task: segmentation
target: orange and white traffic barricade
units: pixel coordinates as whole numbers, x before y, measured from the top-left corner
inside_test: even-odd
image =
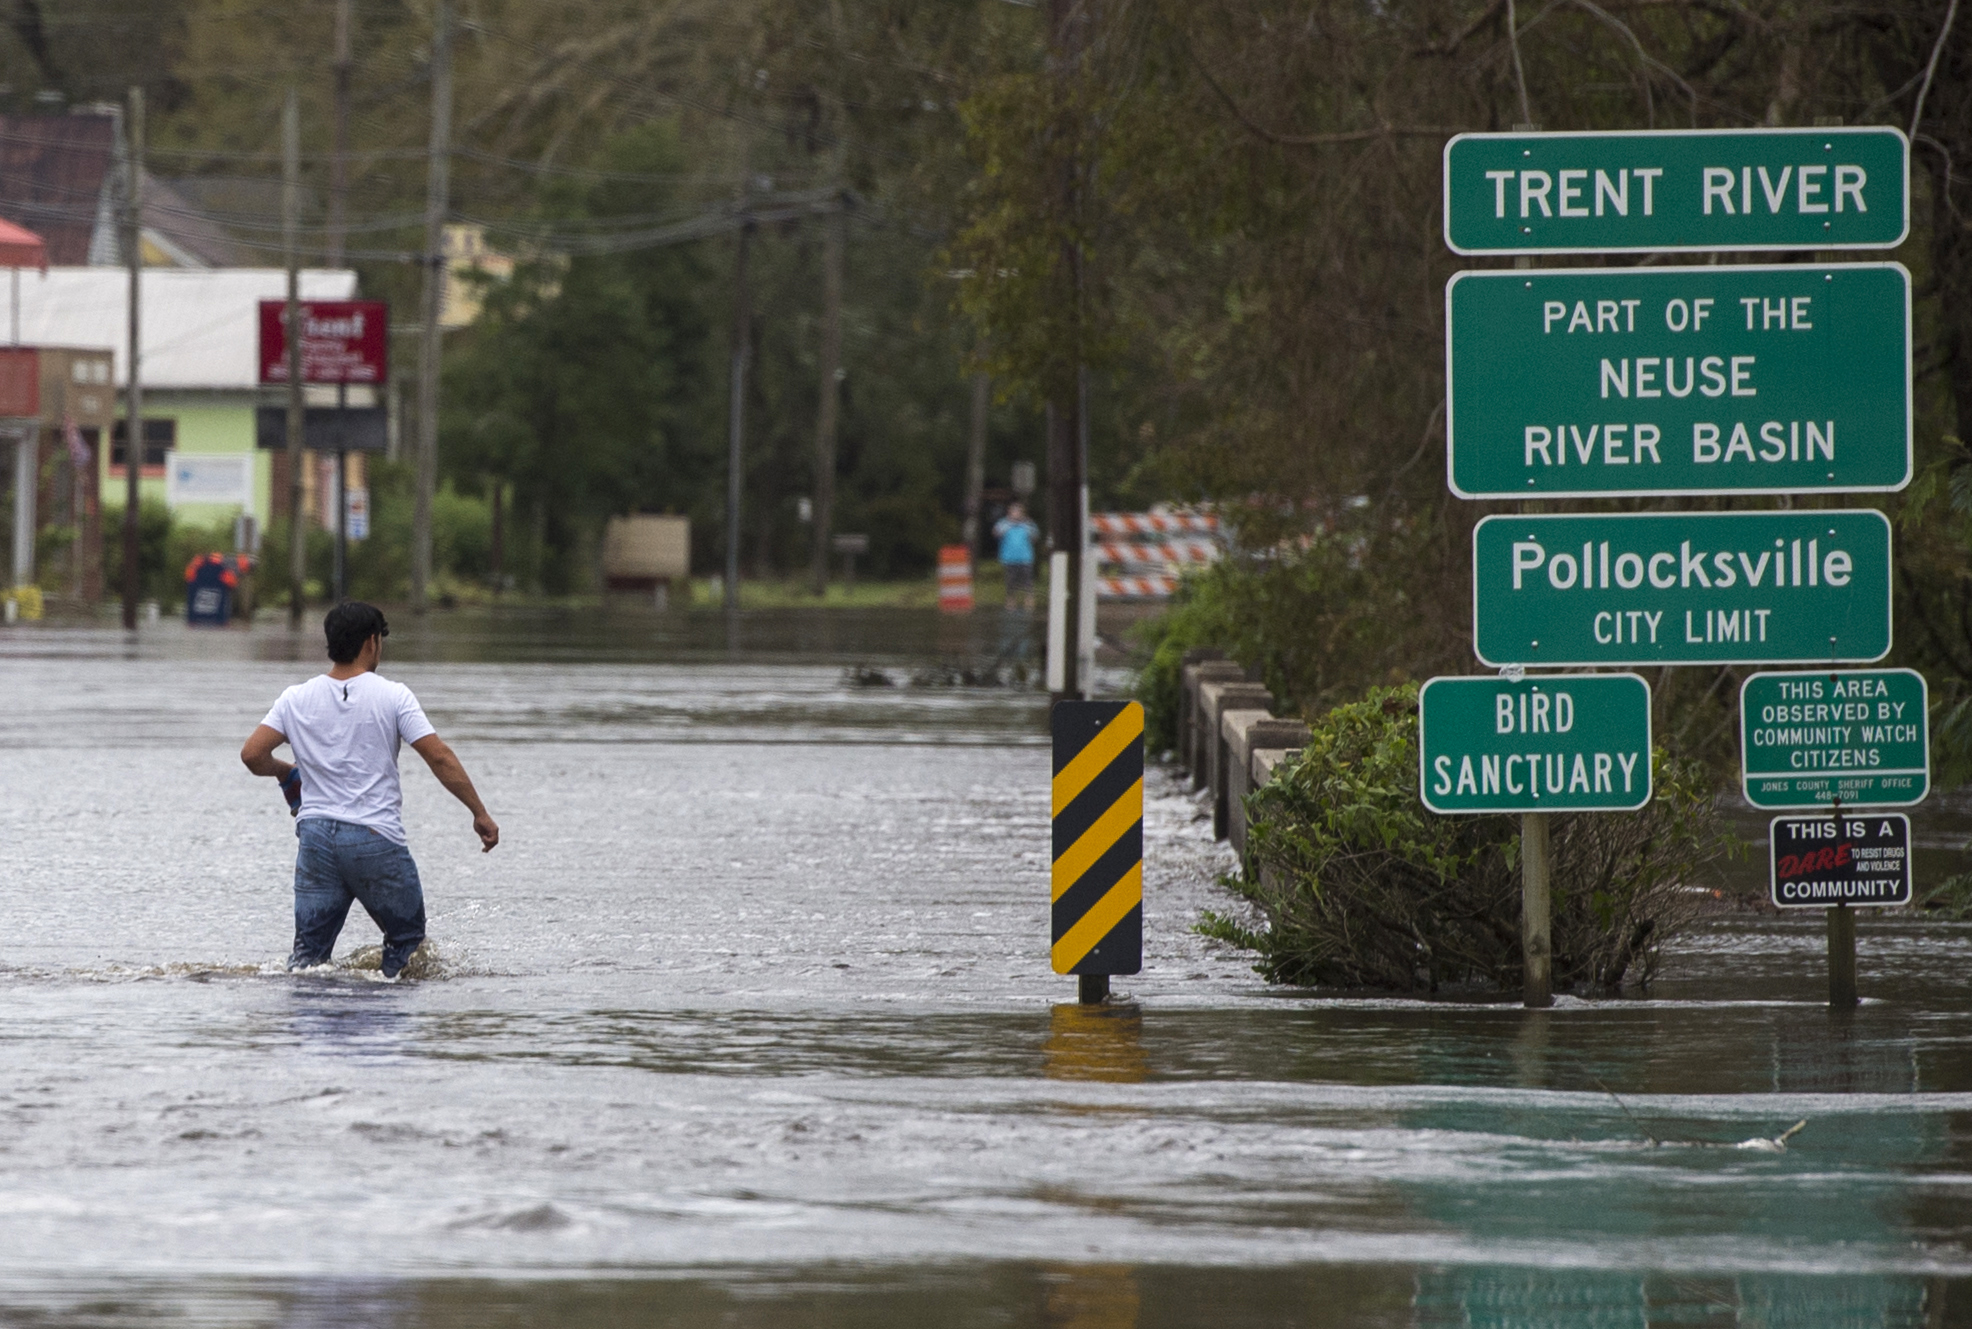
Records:
[[[948,613],[969,612],[974,608],[973,574],[970,549],[964,545],[948,545],[940,548],[938,559],[938,599],[940,611]]]

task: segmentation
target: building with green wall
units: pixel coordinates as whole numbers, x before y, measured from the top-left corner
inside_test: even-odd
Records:
[[[259,385],[259,302],[286,298],[286,274],[280,269],[233,268],[215,269],[146,268],[141,277],[139,362],[145,424],[139,492],[166,501],[182,520],[208,525],[246,513],[264,525],[274,510],[273,455],[256,449],[255,408],[282,399],[280,391]],[[9,311],[23,344],[105,348],[113,352],[115,382],[121,396],[129,380],[127,317],[128,275],[117,267],[89,266],[22,272],[18,285],[18,307]],[[302,299],[350,299],[357,294],[356,275],[349,271],[305,270],[300,279]],[[98,459],[104,502],[118,504],[126,482],[121,424]],[[0,286],[0,302],[12,303],[13,293]]]

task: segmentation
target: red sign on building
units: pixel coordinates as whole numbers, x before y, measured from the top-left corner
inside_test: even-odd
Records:
[[[300,301],[302,328],[302,374],[304,382],[382,385],[388,378],[388,306],[382,301]],[[259,379],[264,385],[288,382],[285,300],[267,300],[259,302]]]
[[[39,389],[39,358],[37,350],[31,347],[0,347],[0,418],[33,418],[40,414]]]

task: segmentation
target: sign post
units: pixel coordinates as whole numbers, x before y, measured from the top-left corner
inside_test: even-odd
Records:
[[[1822,908],[1826,910],[1830,1008],[1847,1010],[1858,1004],[1855,952],[1855,907],[1908,905],[1912,898],[1908,817],[1901,813],[1844,813],[1838,808],[1829,816],[1775,817],[1769,825],[1771,902],[1778,908]]]
[[[1523,1003],[1531,1009],[1552,1005],[1550,811],[1633,810],[1647,806],[1652,794],[1650,693],[1646,681],[1634,674],[1432,678],[1419,691],[1420,796],[1427,808],[1442,814],[1521,813]]]
[[[1894,249],[1909,233],[1909,140],[1894,127],[1788,129],[1454,135],[1443,150],[1443,237],[1454,253],[1520,256],[1517,271],[1460,272],[1446,286],[1447,487],[1464,498],[1587,498],[1901,490],[1912,478],[1911,277],[1897,263],[1531,270],[1532,254]],[[1889,520],[1877,510],[1490,516],[1473,528],[1474,654],[1509,671],[1580,666],[1874,663],[1892,649]],[[1855,1004],[1853,883],[1876,889],[1900,872],[1902,901],[1909,898],[1907,818],[1843,816],[1843,801],[1918,802],[1929,787],[1924,681],[1906,670],[1756,674],[1742,689],[1742,779],[1755,806],[1831,808],[1831,815],[1774,820],[1774,902],[1828,908],[1831,1006]],[[1433,740],[1420,714],[1423,798],[1438,811],[1505,800],[1503,783],[1488,794],[1482,760],[1470,785],[1432,771],[1464,771],[1443,719]],[[1544,813],[1526,812],[1526,872],[1523,911],[1546,905]],[[1861,868],[1832,886],[1833,854],[1805,847],[1834,838]],[[1531,1007],[1538,940],[1523,927]]]
[[[1912,475],[1910,276],[1899,263],[1464,272],[1446,286],[1448,484],[1462,498],[1500,498],[1898,490]]]
[[[349,450],[380,450],[384,442],[383,408],[369,407],[361,421],[351,421],[346,392],[351,383],[379,388],[388,382],[388,305],[381,301],[317,300],[299,302],[296,320],[301,330],[298,360],[303,383],[335,384],[338,398],[327,431],[333,431],[335,501],[333,595],[338,603],[346,598],[347,543],[352,533],[347,458]],[[285,300],[259,302],[260,383],[287,384],[291,373]],[[304,435],[309,434],[307,418],[319,412],[304,411]],[[352,430],[361,430],[362,441],[351,441]],[[362,526],[367,531],[367,491]],[[291,516],[297,524],[303,519],[298,511]]]
[[[1061,701],[1052,709],[1052,967],[1056,973],[1078,975],[1080,1001],[1098,1003],[1108,995],[1108,977],[1142,970],[1142,943],[1144,715],[1137,702]]]

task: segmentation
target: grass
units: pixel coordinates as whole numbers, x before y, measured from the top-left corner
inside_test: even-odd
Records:
[[[806,575],[795,577],[741,580],[741,609],[826,608],[877,608],[932,609],[938,607],[936,576],[897,580],[868,580],[859,578],[853,587],[844,585],[839,575],[831,578],[825,598],[814,597]],[[998,608],[1004,600],[1004,577],[996,561],[975,567],[974,594],[975,606]],[[722,594],[719,578],[695,578],[692,583],[693,607],[718,606]],[[1037,603],[1045,603],[1045,585],[1037,588]]]

